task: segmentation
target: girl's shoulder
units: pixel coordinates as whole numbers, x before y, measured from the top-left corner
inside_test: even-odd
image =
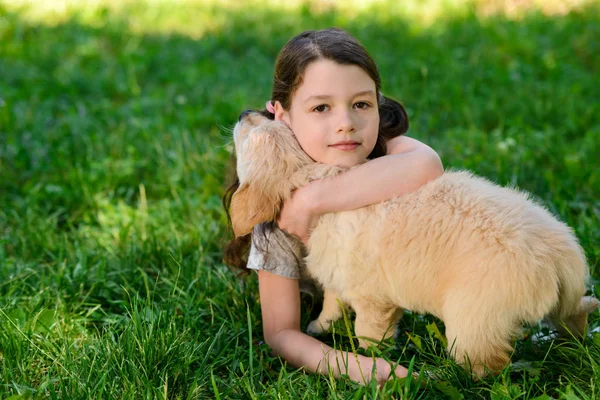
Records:
[[[298,279],[302,276],[300,270],[303,265],[303,260],[306,254],[305,249],[301,242],[293,236],[278,228],[275,223],[263,223],[254,227],[252,234],[252,242],[248,259],[247,268],[257,270],[266,270],[275,274],[291,278]]]
[[[300,240],[282,230],[275,223],[266,223],[255,226],[252,234],[253,238],[247,265],[248,269],[261,270],[265,270],[274,274],[285,277],[295,279],[299,279],[299,288],[301,292],[309,294],[318,301],[322,301],[323,292],[321,288],[309,275],[305,265],[304,259],[307,254],[306,249]]]
[[[386,142],[387,148],[387,154],[396,154],[405,153],[417,150],[426,149],[432,150],[431,147],[420,141],[416,139],[409,137],[405,135],[402,135],[397,137],[390,139]]]
[[[262,223],[255,226],[252,232],[252,245],[262,247],[280,247],[284,250],[300,254],[305,252],[305,247],[299,239],[279,228],[276,223]]]

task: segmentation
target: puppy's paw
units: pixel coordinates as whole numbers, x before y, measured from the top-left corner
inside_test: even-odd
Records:
[[[317,319],[310,322],[307,328],[307,334],[308,334],[312,336],[318,335],[328,331],[331,325],[331,323],[325,322],[321,322]]]
[[[580,311],[584,311],[588,314],[589,314],[596,310],[600,304],[600,301],[594,297],[590,296],[585,296],[581,298],[580,307]]]

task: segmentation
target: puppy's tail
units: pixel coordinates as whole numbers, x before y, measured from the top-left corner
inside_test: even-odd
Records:
[[[582,337],[585,333],[587,326],[587,315],[596,309],[600,303],[596,298],[590,297],[584,297],[587,282],[589,278],[589,270],[583,250],[572,233],[568,236],[570,240],[563,257],[556,261],[556,271],[559,282],[559,300],[557,306],[550,316],[553,323],[562,336],[571,336]]]

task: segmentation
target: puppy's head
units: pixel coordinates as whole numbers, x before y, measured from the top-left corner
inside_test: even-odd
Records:
[[[234,232],[237,237],[247,235],[257,223],[275,220],[279,212],[283,200],[289,198],[293,189],[290,185],[290,177],[298,170],[312,161],[301,148],[292,131],[283,122],[271,120],[258,112],[246,111],[241,114],[233,132],[237,163],[236,167],[240,186],[231,199],[230,214]]]

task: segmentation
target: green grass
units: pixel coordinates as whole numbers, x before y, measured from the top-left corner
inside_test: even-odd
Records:
[[[272,2],[224,2],[193,0],[138,2],[95,1],[85,6],[71,0],[66,8],[0,1],[0,398],[358,398],[539,398],[592,399],[600,397],[600,333],[580,344],[575,341],[534,344],[529,335],[517,340],[513,368],[483,382],[474,382],[445,356],[436,319],[406,316],[400,325],[401,334],[395,345],[381,350],[386,358],[434,371],[442,380],[421,386],[409,381],[389,382],[384,388],[360,387],[347,380],[314,376],[288,367],[263,344],[256,278],[238,279],[221,264],[221,248],[228,234],[220,199],[227,181],[232,149],[228,134],[241,109],[261,106],[269,97],[274,58],[287,39],[305,29],[339,25],[358,36],[379,65],[386,94],[404,102],[411,118],[410,134],[437,149],[446,167],[468,168],[497,182],[526,189],[575,229],[587,254],[594,281],[600,277],[600,91],[600,7],[591,3],[561,14],[533,9],[513,15],[487,13],[484,5],[451,5],[443,1],[370,3],[357,8],[323,6],[324,2],[291,2],[283,8]],[[343,323],[324,340],[346,350],[352,348]],[[305,327],[315,307],[307,300],[303,320]],[[593,328],[600,324],[597,313],[590,318]]]

